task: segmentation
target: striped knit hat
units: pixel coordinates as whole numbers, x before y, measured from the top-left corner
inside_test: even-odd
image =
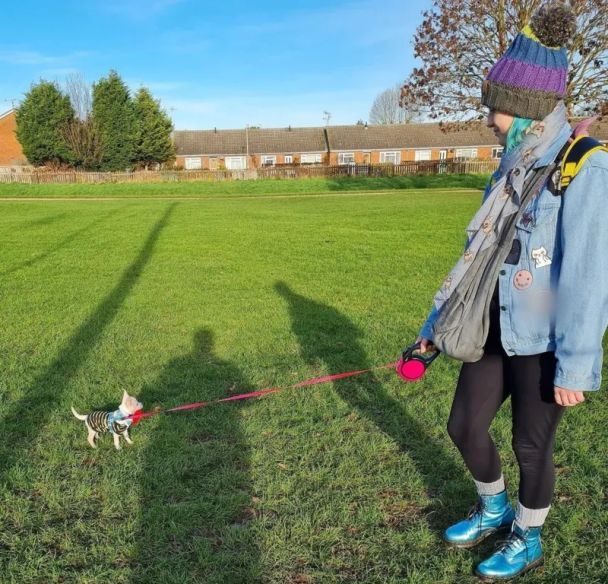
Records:
[[[566,97],[568,74],[568,58],[565,46],[575,31],[576,25],[575,16],[569,8],[561,3],[552,3],[539,9],[532,19],[531,23],[519,33],[507,51],[492,67],[482,85],[482,103],[489,108],[523,118],[542,120],[552,111],[558,102]]]

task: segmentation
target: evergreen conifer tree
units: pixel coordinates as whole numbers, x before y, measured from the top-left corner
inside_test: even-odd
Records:
[[[162,164],[174,158],[175,150],[171,135],[173,124],[166,112],[162,110],[159,100],[155,99],[147,88],[143,87],[138,90],[134,100],[134,106],[136,121],[136,159],[138,164],[148,169],[151,165]]]
[[[30,163],[35,166],[47,165],[52,166],[58,166],[71,163],[73,156],[61,130],[74,120],[74,111],[69,98],[60,91],[56,84],[45,81],[41,81],[30,89],[16,113],[17,128],[16,133],[25,155]]]
[[[108,171],[123,171],[131,167],[136,159],[136,123],[134,107],[128,88],[116,71],[110,71],[108,78],[103,78],[93,85],[93,92],[92,115],[101,139],[102,151],[100,166],[101,170]]]

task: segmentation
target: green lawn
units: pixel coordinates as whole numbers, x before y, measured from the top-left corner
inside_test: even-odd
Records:
[[[357,177],[319,178],[295,180],[202,181],[175,183],[155,183],[133,184],[128,183],[92,185],[59,184],[37,185],[0,184],[0,198],[7,197],[62,197],[76,198],[87,197],[127,197],[131,198],[154,197],[171,197],[190,198],[224,196],[290,195],[335,193],[354,191],[364,192],[409,189],[439,188],[482,189],[487,181],[488,175],[452,175],[442,174],[383,178]]]
[[[361,377],[142,421],[131,433],[135,445],[118,452],[106,434],[95,451],[87,445],[84,424],[71,416],[70,404],[80,411],[116,407],[124,388],[138,396],[148,409],[222,397],[259,388],[289,385],[312,376],[385,364],[414,339],[436,289],[462,249],[464,227],[480,201],[480,193],[395,191],[376,195],[200,200],[2,201],[0,207],[0,583],[203,583],[207,584],[420,583],[472,583],[471,566],[493,548],[492,540],[471,551],[447,550],[439,537],[444,526],[462,517],[475,498],[472,483],[445,429],[459,364],[441,357],[420,384],[405,385],[388,369]],[[556,446],[558,477],[555,505],[545,529],[546,568],[520,580],[532,583],[605,583],[608,579],[608,401],[602,392],[566,412]],[[514,500],[517,481],[516,463],[510,448],[510,418],[507,404],[493,426]],[[88,197],[113,191],[80,187]]]

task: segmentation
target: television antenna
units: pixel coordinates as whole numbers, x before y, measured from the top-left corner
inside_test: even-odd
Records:
[[[329,112],[324,110],[323,115],[324,113],[323,118],[325,120],[325,124],[326,126],[329,125],[329,121],[331,120],[332,114]]]

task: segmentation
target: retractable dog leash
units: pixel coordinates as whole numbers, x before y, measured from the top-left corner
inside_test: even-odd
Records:
[[[431,355],[427,356],[421,353],[414,353],[421,348],[421,343],[415,343],[403,350],[402,355],[396,365],[396,372],[405,382],[412,382],[420,380],[425,374],[427,370],[436,358],[440,355],[440,351],[436,349]]]
[[[352,371],[313,378],[285,387],[275,387],[231,396],[206,402],[198,402],[182,405],[167,409],[156,408],[150,412],[138,411],[128,417],[132,421],[132,425],[136,425],[143,419],[162,414],[198,409],[225,402],[245,400],[264,396],[268,394],[281,392],[287,389],[293,389],[311,386],[357,376],[383,369],[395,368],[399,376],[406,381],[410,382],[419,380],[439,354],[438,350],[431,357],[413,353],[420,348],[420,344],[416,343],[404,350],[398,362],[393,362],[363,370]]]

